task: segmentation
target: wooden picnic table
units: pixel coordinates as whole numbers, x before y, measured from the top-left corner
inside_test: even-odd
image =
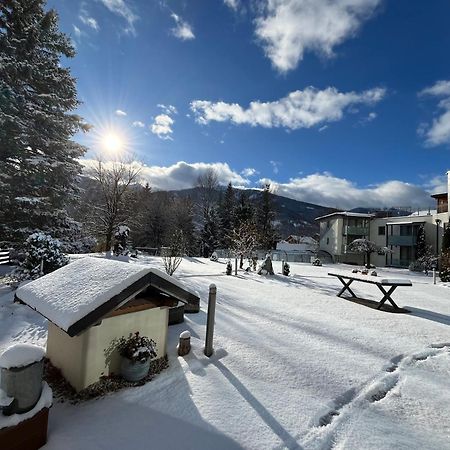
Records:
[[[338,272],[329,272],[328,275],[337,277],[343,285],[343,287],[337,295],[341,298],[345,291],[348,291],[353,298],[357,298],[353,291],[351,290],[350,285],[355,281],[377,285],[376,286],[380,289],[383,294],[382,300],[378,303],[377,309],[381,309],[385,302],[388,300],[395,309],[400,309],[394,301],[391,296],[397,287],[402,286],[412,286],[412,281],[405,279],[398,279],[359,274],[353,274]]]

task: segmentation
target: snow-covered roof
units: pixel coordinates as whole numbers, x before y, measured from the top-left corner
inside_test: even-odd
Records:
[[[199,298],[177,280],[156,269],[147,265],[133,264],[107,259],[86,257],[75,261],[47,275],[20,287],[16,292],[16,297],[44,316],[71,336],[75,336],[133,297],[148,286],[152,286],[180,300],[189,302],[192,298]]]
[[[345,211],[340,211],[342,212],[337,212],[326,215],[319,217],[318,217],[314,220],[319,220],[335,216],[355,217],[360,218],[372,218],[376,216],[373,214],[361,213],[357,213]]]

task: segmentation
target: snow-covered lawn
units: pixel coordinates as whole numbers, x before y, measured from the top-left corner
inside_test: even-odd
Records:
[[[413,287],[399,287],[392,296],[399,306],[412,310],[411,314],[394,314],[377,310],[336,297],[340,284],[338,280],[327,275],[329,269],[351,270],[346,266],[317,267],[293,262],[289,279],[278,274],[272,277],[240,272],[238,277],[225,276],[225,263],[215,263],[205,259],[190,258],[184,260],[176,276],[202,295],[201,313],[186,316],[185,323],[170,327],[168,350],[170,367],[145,386],[124,390],[101,399],[77,405],[55,403],[50,414],[48,449],[219,449],[248,448],[255,449],[288,448],[321,449],[450,449],[450,288],[440,284],[433,286],[431,278],[401,270],[378,269],[379,276],[412,279]],[[4,286],[0,292],[0,353],[13,342],[29,342],[46,345],[46,321],[27,307],[12,304],[13,293]],[[218,287],[215,334],[215,355],[210,359],[203,355],[208,287],[211,282]],[[184,330],[191,331],[193,350],[187,357],[176,357],[176,347],[179,333]],[[352,288],[358,296],[379,301],[382,295],[376,286],[354,282]],[[160,258],[142,258],[138,261],[161,269]],[[274,262],[275,272],[281,272],[281,263]]]

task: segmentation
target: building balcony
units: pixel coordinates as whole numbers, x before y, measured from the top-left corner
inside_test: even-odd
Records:
[[[437,213],[443,213],[448,212],[448,203],[446,203],[442,202],[437,205]]]
[[[417,236],[413,236],[389,235],[388,238],[388,245],[397,246],[415,246],[417,243]]]
[[[344,229],[344,234],[346,235],[359,236],[368,236],[369,232],[369,231],[368,227],[354,226],[345,226]]]

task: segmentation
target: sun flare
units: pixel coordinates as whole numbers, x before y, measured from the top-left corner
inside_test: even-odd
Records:
[[[124,143],[122,138],[117,134],[113,132],[109,132],[103,136],[102,141],[102,145],[105,150],[112,153],[117,153],[121,151],[124,147]]]

